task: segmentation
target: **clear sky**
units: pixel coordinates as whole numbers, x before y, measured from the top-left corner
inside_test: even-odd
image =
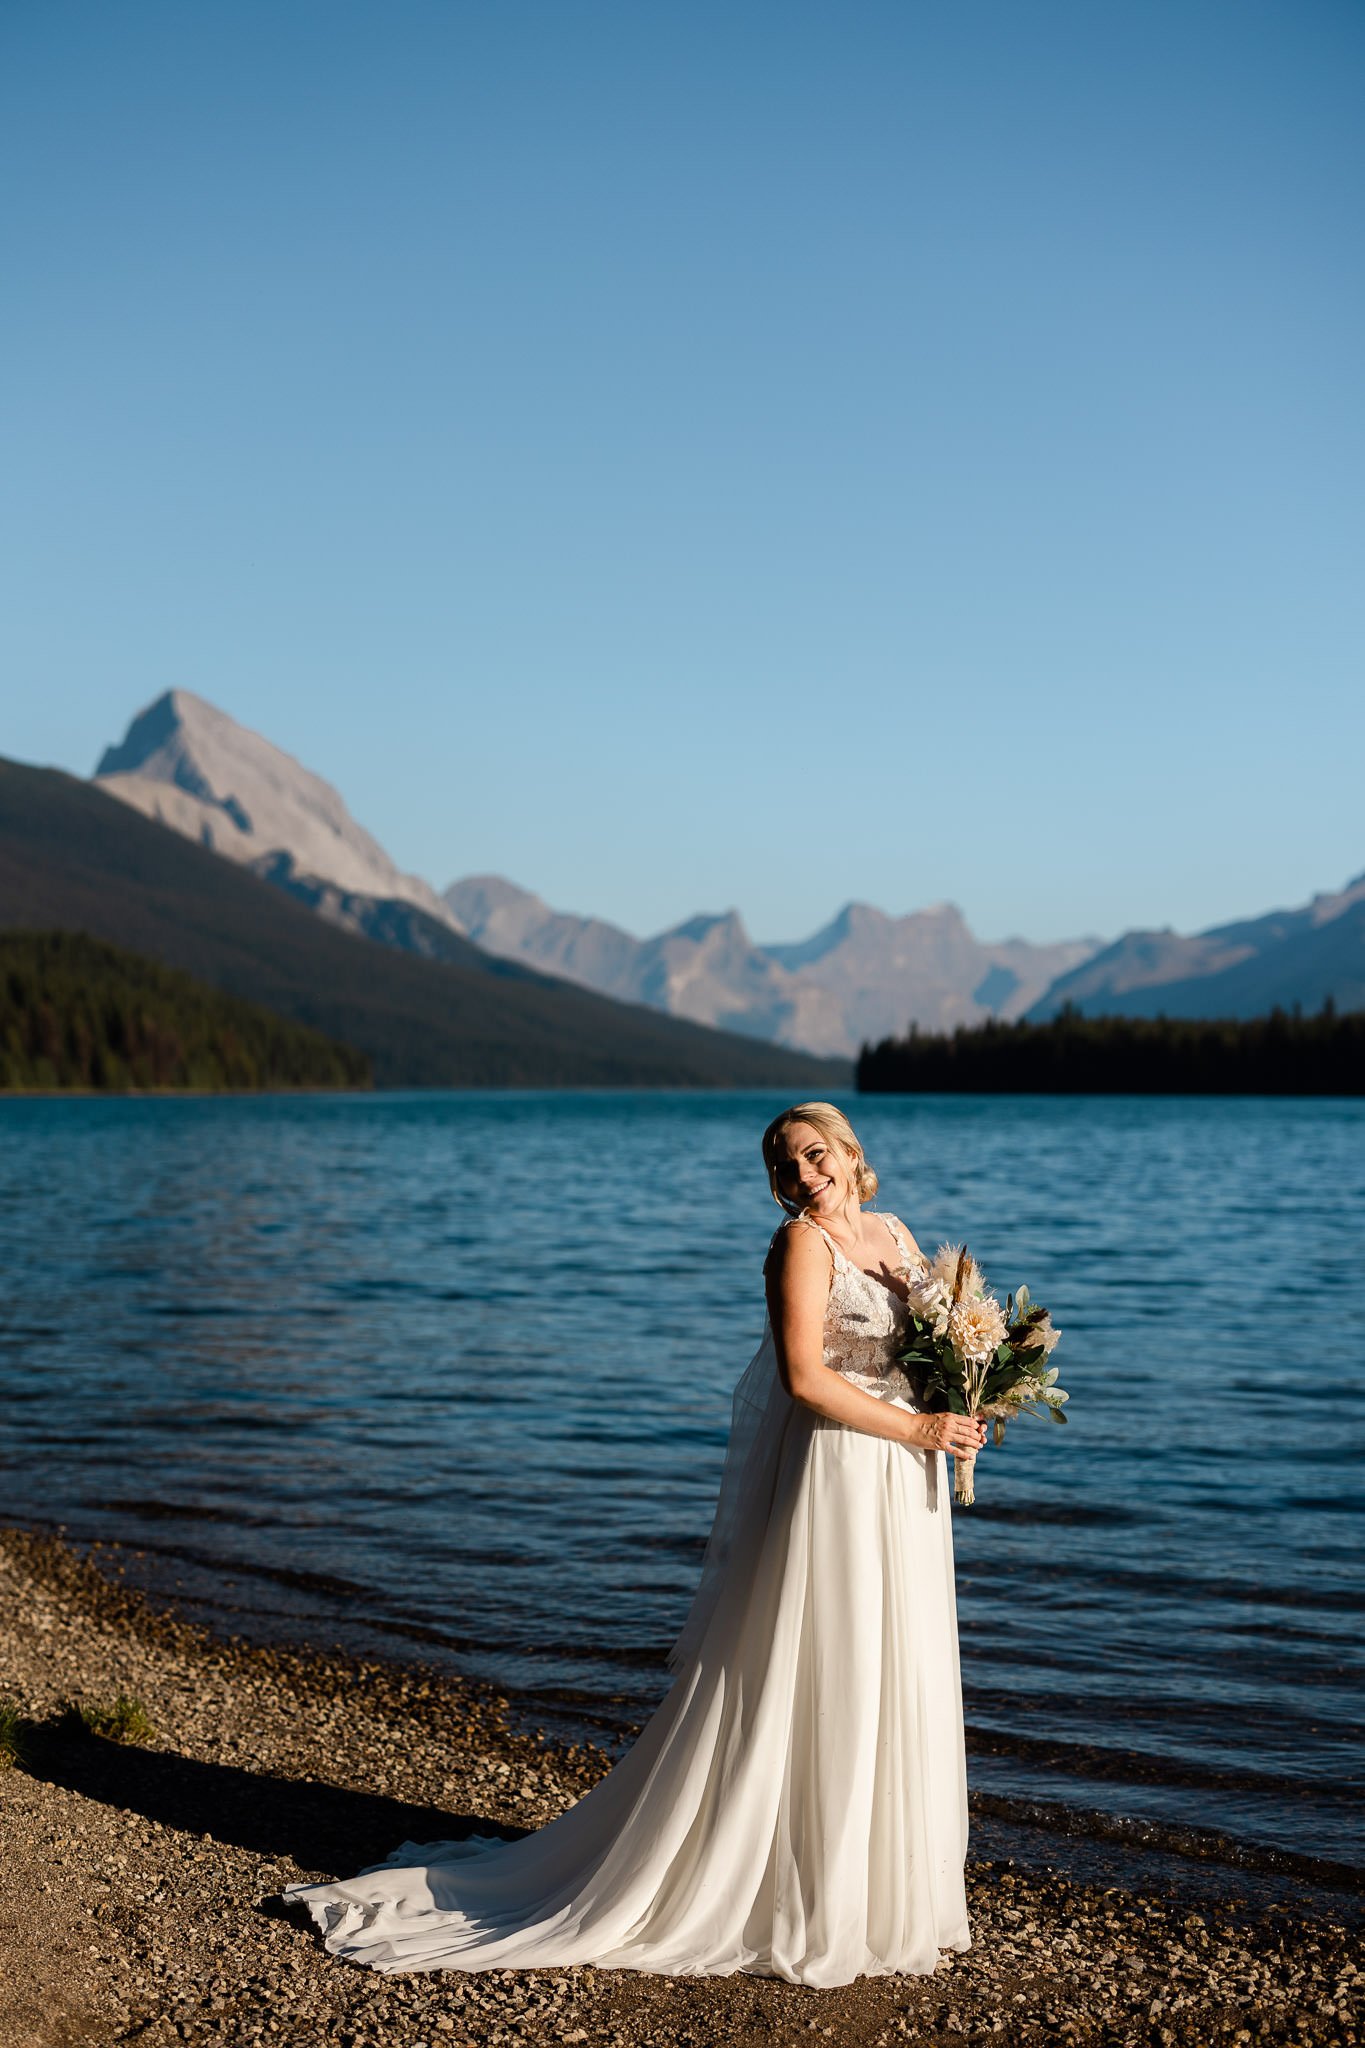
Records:
[[[1363,163],[1365,10],[1357,0],[889,0],[369,0],[6,0],[0,11],[0,272],[4,302],[0,753],[88,774],[137,709],[172,685],[194,689],[326,775],[399,862],[436,883],[487,870],[643,934],[697,911],[738,907],[760,941],[804,936],[852,897],[898,912],[951,898],[984,938],[1195,926],[1301,899],[1365,869]]]

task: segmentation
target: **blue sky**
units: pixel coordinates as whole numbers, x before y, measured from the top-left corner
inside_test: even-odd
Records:
[[[172,685],[197,690],[328,777],[400,862],[436,883],[488,870],[640,932],[733,904],[760,940],[804,936],[852,897],[899,912],[948,897],[986,938],[1197,925],[1303,898],[1365,869],[1361,197],[1365,9],[1328,0],[943,4],[575,4],[575,0],[8,2],[0,12],[0,252],[5,280],[1,753],[86,773],[139,707]]]

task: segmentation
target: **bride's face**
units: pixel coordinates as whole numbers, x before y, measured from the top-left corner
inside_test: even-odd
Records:
[[[853,1192],[853,1177],[850,1159],[836,1146],[828,1143],[811,1125],[796,1123],[787,1126],[778,1138],[776,1176],[779,1193],[798,1210],[810,1210],[814,1215],[830,1214],[841,1208]]]

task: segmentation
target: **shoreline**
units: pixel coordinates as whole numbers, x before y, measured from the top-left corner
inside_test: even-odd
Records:
[[[236,1561],[215,1570],[207,1561],[148,1539],[74,1532],[67,1523],[29,1516],[8,1525],[42,1540],[56,1542],[97,1566],[154,1611],[168,1611],[218,1640],[257,1650],[296,1650],[347,1664],[367,1661],[499,1697],[509,1730],[560,1750],[585,1747],[600,1753],[605,1769],[636,1736],[659,1700],[634,1690],[607,1697],[573,1691],[520,1690],[504,1676],[471,1670],[462,1639],[425,1626],[372,1616],[358,1627],[352,1616],[329,1610],[343,1594],[341,1586],[327,1588],[328,1601],[309,1580],[304,1589],[318,1604],[271,1617],[240,1588],[258,1583],[293,1593],[302,1582],[294,1572]],[[1185,1820],[1094,1804],[1072,1795],[1055,1773],[1024,1774],[1024,1782],[1003,1789],[984,1768],[986,1760],[1012,1751],[995,1730],[974,1723],[969,1702],[966,1735],[972,1842],[989,1844],[989,1854],[1121,1889],[1159,1882],[1200,1902],[1231,1896],[1343,1916],[1365,1924],[1365,1869],[1255,1838],[1235,1836]],[[180,1574],[186,1569],[201,1583],[192,1592]]]
[[[926,1978],[870,1978],[823,1992],[756,1977],[670,1979],[594,1969],[386,1977],[328,1958],[309,1926],[278,1902],[284,1885],[377,1861],[396,1844],[491,1826],[511,1832],[544,1824],[609,1767],[604,1750],[542,1741],[513,1727],[504,1696],[471,1681],[381,1659],[224,1640],[119,1584],[116,1576],[53,1537],[0,1529],[0,1695],[28,1718],[27,1755],[0,1776],[6,1854],[0,1861],[0,1902],[12,1964],[0,1994],[0,2048],[64,2048],[75,2041],[220,2044],[276,2039],[300,2048],[535,2043],[622,2044],[791,2043],[816,2035],[883,2048],[901,2040],[1106,2043],[1357,2044],[1351,1901],[1281,1904],[1254,1894],[1197,1898],[1198,1871],[1172,1885],[1131,1845],[1120,1852],[1132,1883],[1089,1881],[1020,1861],[1001,1822],[975,1814],[967,1868],[974,1946]],[[57,1728],[62,1701],[108,1699],[135,1694],[155,1730],[143,1747]]]

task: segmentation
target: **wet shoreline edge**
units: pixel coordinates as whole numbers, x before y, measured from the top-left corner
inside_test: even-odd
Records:
[[[556,1755],[586,1760],[590,1779],[605,1771],[644,1724],[648,1708],[635,1708],[625,1721],[594,1717],[586,1701],[574,1714],[547,1712],[545,1696],[519,1693],[467,1672],[442,1638],[368,1623],[365,1641],[350,1639],[339,1617],[285,1630],[252,1631],[252,1610],[237,1610],[248,1626],[224,1630],[196,1599],[172,1591],[161,1573],[130,1573],[128,1561],[143,1561],[148,1551],[128,1538],[76,1538],[64,1525],[25,1520],[0,1525],[0,1545],[9,1537],[44,1545],[84,1563],[89,1608],[143,1632],[165,1628],[244,1655],[282,1655],[336,1674],[339,1687],[353,1671],[387,1671],[395,1683],[448,1688],[466,1700],[478,1700],[512,1738],[541,1745]],[[1277,1903],[1342,1915],[1365,1926],[1365,1873],[1329,1860],[1198,1829],[1121,1815],[1047,1792],[1031,1799],[972,1787],[972,1757],[993,1750],[993,1736],[968,1724],[968,1788],[972,1821],[971,1852],[1126,1890],[1157,1884],[1211,1901],[1226,1895],[1269,1907]]]
[[[0,1689],[43,1729],[63,1699],[136,1692],[157,1731],[146,1747],[42,1735],[29,1758],[0,1776],[7,1848],[0,1911],[15,1937],[14,1991],[0,1998],[0,2043],[66,2041],[78,2024],[103,2041],[224,2043],[264,2038],[278,2014],[290,2042],[486,2041],[494,2024],[510,2043],[797,2042],[815,2022],[845,2042],[888,2048],[902,2037],[1007,2042],[1298,2042],[1355,2044],[1347,1994],[1356,1981],[1352,1939],[1337,1909],[1281,1900],[1197,1900],[1126,1845],[1129,1885],[1102,1884],[1019,1862],[991,1829],[1022,1826],[983,1815],[968,1860],[974,1948],[926,1978],[875,1978],[820,1993],[759,1978],[665,1979],[592,1969],[386,1979],[337,1964],[277,1907],[285,1883],[376,1862],[398,1839],[429,1839],[468,1824],[520,1832],[562,1812],[608,1765],[604,1751],[545,1744],[510,1728],[504,1699],[490,1688],[405,1665],[219,1639],[118,1582],[118,1574],[50,1537],[0,1529]]]
[[[513,1737],[540,1743],[559,1755],[592,1757],[594,1774],[607,1768],[636,1735],[653,1707],[631,1699],[622,1718],[607,1717],[587,1698],[553,1700],[542,1692],[523,1693],[467,1671],[453,1642],[433,1632],[371,1620],[358,1634],[322,1612],[279,1629],[252,1628],[258,1612],[239,1605],[231,1611],[241,1626],[226,1628],[206,1603],[167,1584],[167,1567],[179,1560],[125,1538],[76,1536],[65,1524],[29,1516],[0,1525],[0,1544],[11,1534],[68,1552],[92,1569],[88,1596],[94,1605],[142,1630],[157,1624],[201,1634],[206,1642],[250,1655],[279,1653],[342,1671],[386,1668],[396,1680],[445,1685],[490,1704]],[[972,1852],[1127,1890],[1157,1884],[1211,1900],[1226,1896],[1266,1905],[1286,1903],[1315,1912],[1339,1913],[1365,1926],[1365,1872],[1337,1862],[1197,1828],[1115,1813],[1045,1790],[1035,1797],[988,1791],[972,1784],[974,1755],[991,1754],[998,1737],[973,1725],[969,1715],[966,1731]],[[234,1580],[245,1569],[239,1562],[219,1575]],[[264,1576],[293,1584],[293,1575],[272,1570]]]

